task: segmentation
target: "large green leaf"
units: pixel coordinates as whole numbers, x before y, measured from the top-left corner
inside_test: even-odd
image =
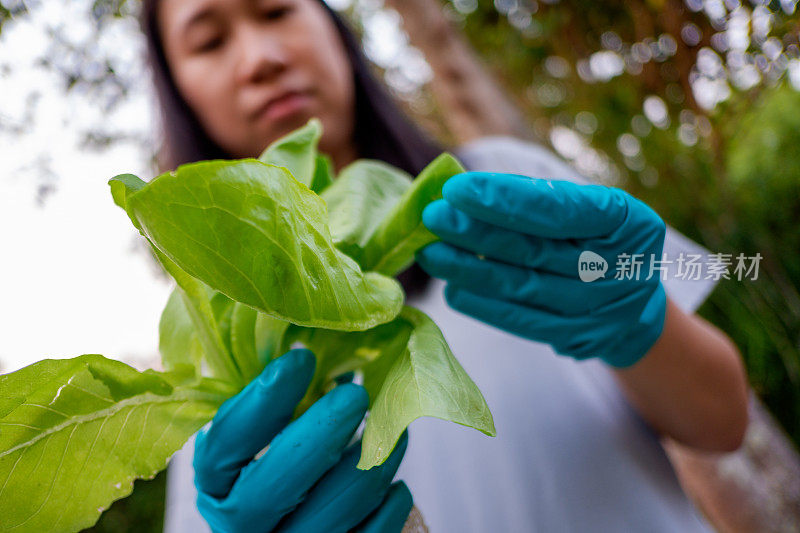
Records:
[[[321,122],[316,118],[312,118],[306,125],[293,131],[270,144],[258,158],[265,163],[284,167],[300,182],[310,188],[316,180],[318,187],[324,187],[325,175],[317,175],[317,146],[322,133]],[[324,168],[319,170],[324,173]]]
[[[357,468],[366,469],[382,464],[391,452],[405,428],[415,419],[425,416],[432,416],[475,428],[490,436],[496,435],[493,419],[483,396],[453,355],[439,329],[429,317],[420,311],[406,306],[397,320],[405,320],[412,328],[405,348],[387,369],[379,366],[373,370],[386,373],[371,386],[380,390],[372,401],[362,440],[362,452]]]
[[[382,162],[373,160],[358,160],[343,169],[334,183],[327,188],[321,195],[328,207],[330,231],[335,245],[359,263],[363,262],[363,248],[378,226],[400,199],[405,191],[410,187],[412,177],[403,171]]]
[[[202,347],[203,354],[213,376],[244,385],[245,383],[235,363],[230,357],[223,334],[220,330],[211,300],[215,293],[204,283],[187,273],[155,246],[153,242],[147,238],[154,254],[164,268],[176,281],[183,300],[184,306],[194,325],[198,340]],[[133,224],[143,235],[147,237],[131,209],[129,200],[132,194],[145,188],[148,184],[132,174],[124,174],[112,178],[109,182],[114,202],[126,211]]]
[[[237,390],[216,380],[190,378],[193,374],[139,372],[124,364],[95,355],[85,355],[73,359],[41,361],[13,373],[0,376],[0,513],[0,531],[37,532],[75,531],[92,525],[111,502],[131,493],[133,479],[151,477],[166,466],[167,460],[196,431],[211,418],[223,401]]]
[[[443,153],[428,165],[420,174],[374,231],[365,245],[361,265],[364,269],[390,275],[394,275],[406,268],[413,262],[415,252],[426,245],[437,240],[437,237],[427,230],[422,223],[422,211],[430,202],[441,198],[442,187],[447,179],[454,175],[465,171],[464,167],[449,153]]]
[[[285,169],[246,159],[238,161],[208,161],[181,166],[174,172],[163,174],[126,197],[126,210],[157,249],[182,270],[228,296],[268,314],[300,325],[345,330],[363,330],[391,320],[399,313],[403,298],[402,288],[395,280],[374,272],[362,273],[357,263],[333,245],[327,225],[328,217],[324,201],[292,177]]]

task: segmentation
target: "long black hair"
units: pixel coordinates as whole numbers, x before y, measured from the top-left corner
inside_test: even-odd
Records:
[[[398,167],[415,177],[431,161],[445,149],[413,123],[400,108],[383,84],[372,75],[369,64],[356,37],[345,21],[322,0],[318,0],[332,20],[342,41],[352,70],[355,92],[354,142],[360,158],[377,159]],[[158,155],[158,164],[161,171],[170,170],[182,164],[209,159],[231,159],[230,155],[209,137],[192,110],[179,92],[168,67],[158,26],[157,9],[159,0],[142,0],[139,24],[147,40],[147,61],[150,66],[159,106],[163,139]],[[416,264],[397,277],[409,294],[419,292],[427,285],[428,277]]]

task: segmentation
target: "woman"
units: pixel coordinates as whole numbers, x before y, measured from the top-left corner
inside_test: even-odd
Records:
[[[199,434],[194,452],[195,509],[189,446],[179,453],[171,466],[166,529],[183,532],[203,528],[197,509],[215,531],[301,530],[306,531],[399,531],[414,499],[431,531],[708,531],[682,492],[658,440],[661,435],[702,450],[731,450],[739,447],[746,425],[746,381],[737,350],[723,333],[692,314],[714,285],[713,279],[685,280],[675,276],[675,264],[646,262],[642,268],[661,266],[654,276],[604,276],[615,256],[676,257],[704,250],[668,228],[649,207],[617,189],[591,185],[542,147],[507,138],[490,138],[457,148],[455,153],[471,171],[449,179],[442,199],[426,208],[423,221],[442,240],[422,250],[417,260],[436,280],[413,268],[402,276],[412,304],[432,316],[492,409],[499,436],[493,440],[472,430],[434,419],[418,419],[384,466],[363,473],[354,469],[357,447],[344,448],[366,411],[367,398],[360,385],[341,384],[292,424],[286,425],[313,369],[313,353],[295,350],[277,359],[246,389],[223,406],[208,429]],[[442,150],[403,117],[381,86],[371,78],[355,40],[336,15],[319,0],[145,0],[142,17],[165,121],[164,168],[199,159],[256,156],[270,142],[318,115],[325,129],[319,148],[332,156],[337,171],[356,158],[379,158],[415,174]],[[407,484],[390,484],[397,468]]]

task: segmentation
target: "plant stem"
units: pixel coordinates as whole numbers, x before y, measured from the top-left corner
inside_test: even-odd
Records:
[[[194,324],[204,351],[206,361],[211,371],[212,376],[242,387],[246,384],[243,375],[224,345],[215,321],[206,290],[199,281],[184,271],[151,243],[152,248],[159,261],[165,269],[176,281],[188,312]]]

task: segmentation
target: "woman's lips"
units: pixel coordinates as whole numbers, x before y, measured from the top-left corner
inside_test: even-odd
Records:
[[[290,92],[269,103],[257,116],[257,120],[266,120],[273,121],[280,120],[286,117],[294,114],[306,108],[311,103],[311,96],[307,93]]]

